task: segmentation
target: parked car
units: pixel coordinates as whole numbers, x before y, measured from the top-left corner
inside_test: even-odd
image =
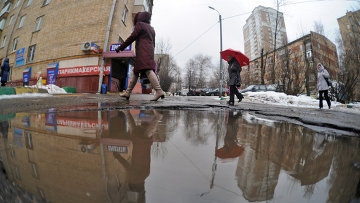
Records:
[[[240,90],[241,93],[250,92],[259,92],[274,91],[274,92],[277,91],[277,86],[275,85],[251,85],[246,88],[242,90]]]
[[[220,95],[219,90],[219,88],[215,88],[217,89],[207,89],[209,90],[205,92],[205,95],[208,96],[218,96]],[[223,96],[225,96],[225,92],[226,90],[226,94],[229,95],[228,89],[227,88],[223,88],[222,95]]]

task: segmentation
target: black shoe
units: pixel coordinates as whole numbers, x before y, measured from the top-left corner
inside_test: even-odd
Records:
[[[238,101],[240,103],[244,97],[243,97],[242,93]]]
[[[234,101],[229,101],[228,104],[230,106],[234,106]]]

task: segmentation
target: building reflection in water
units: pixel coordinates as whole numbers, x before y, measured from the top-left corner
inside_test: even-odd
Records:
[[[314,195],[317,183],[326,181],[327,201],[332,203],[349,202],[359,197],[360,172],[351,166],[356,162],[360,162],[359,138],[346,137],[341,139],[318,133],[301,126],[265,120],[246,114],[225,111],[214,113],[195,111],[175,111],[141,110],[136,109],[116,111],[86,111],[55,113],[55,109],[50,109],[47,113],[41,114],[20,113],[12,120],[0,122],[0,159],[8,178],[26,191],[52,202],[146,202],[146,192],[145,183],[151,172],[151,157],[165,157],[168,151],[162,144],[168,142],[176,132],[189,144],[196,146],[203,145],[212,145],[210,155],[211,159],[202,159],[210,161],[211,170],[199,167],[200,170],[211,172],[208,176],[210,181],[210,190],[216,189],[216,173],[220,171],[217,158],[231,162],[237,163],[234,176],[236,185],[233,190],[241,191],[243,198],[250,202],[275,200],[276,196],[287,194],[277,194],[278,186],[283,183],[280,176],[285,173],[290,181],[301,188],[302,197],[301,201],[305,201]],[[210,192],[199,195],[203,199]],[[187,152],[196,156],[196,151]],[[172,168],[182,168],[180,164]],[[183,191],[177,191],[180,195]]]

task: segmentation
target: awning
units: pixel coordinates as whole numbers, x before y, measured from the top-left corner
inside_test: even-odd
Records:
[[[118,53],[113,51],[109,51],[104,53],[103,52],[103,57],[106,58],[131,58],[135,57],[135,55],[134,51],[123,51]]]

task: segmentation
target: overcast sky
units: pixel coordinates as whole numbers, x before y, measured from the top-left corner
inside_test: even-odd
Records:
[[[178,65],[183,68],[188,60],[197,54],[211,55],[214,65],[219,65],[220,37],[220,27],[218,21],[219,17],[217,12],[208,8],[208,6],[212,6],[220,12],[222,16],[223,50],[230,48],[244,52],[243,27],[254,8],[260,5],[268,7],[276,8],[276,0],[154,0],[152,20],[152,26],[155,28],[157,41],[161,39],[167,41],[171,44],[171,55],[175,56],[175,59]],[[279,11],[284,14],[286,30],[289,42],[295,40],[304,34],[308,34],[314,28],[314,21],[319,21],[324,25],[325,34],[332,42],[336,44],[335,39],[339,29],[337,19],[345,15],[347,11],[353,11],[360,8],[360,0],[354,0],[350,1],[346,0],[284,0],[289,5],[280,7]]]

